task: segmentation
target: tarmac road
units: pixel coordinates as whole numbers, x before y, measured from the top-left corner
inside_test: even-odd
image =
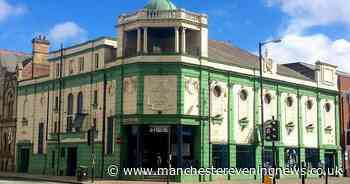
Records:
[[[61,183],[50,182],[40,181],[36,181],[20,180],[4,179],[0,179],[0,184],[59,184]]]

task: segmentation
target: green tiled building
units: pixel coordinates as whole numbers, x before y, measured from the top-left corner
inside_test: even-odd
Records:
[[[155,169],[168,166],[167,161],[170,154],[172,168],[206,168],[212,166],[216,168],[260,168],[262,164],[261,160],[261,139],[259,64],[256,56],[226,43],[208,39],[208,17],[204,14],[193,13],[177,7],[168,0],[152,0],[143,10],[119,16],[117,39],[103,37],[57,51],[48,53],[48,41],[42,38],[33,39],[33,58],[31,63],[26,63],[19,72],[17,127],[17,171],[23,172],[52,175],[75,175],[79,166],[89,167],[90,175],[93,167],[96,177],[136,179],[154,178],[154,176],[125,176],[121,173],[115,177],[108,176],[107,169],[110,165],[116,165],[122,168],[142,167]],[[336,67],[322,62],[316,62],[317,69],[312,79],[300,74],[265,57],[263,61],[264,90],[264,122],[274,117],[280,121],[280,134],[281,140],[277,142],[278,167],[294,167],[304,162],[310,167],[317,167],[321,162],[329,167],[342,167],[339,131],[339,114]],[[243,176],[190,176],[178,175],[172,180],[181,181],[208,181],[223,178],[228,180],[245,179],[259,179],[259,175]],[[268,167],[272,161],[271,142],[265,142],[265,158],[264,166]],[[96,125],[95,146],[87,145],[88,130]]]

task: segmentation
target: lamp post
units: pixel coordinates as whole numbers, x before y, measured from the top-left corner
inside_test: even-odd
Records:
[[[265,139],[264,132],[264,110],[263,85],[263,64],[262,51],[262,47],[265,45],[272,43],[279,43],[283,40],[279,39],[273,39],[275,40],[270,40],[263,42],[259,42],[259,54],[260,72],[259,80],[260,82],[260,97],[261,115],[261,128],[262,138],[261,147],[262,145],[261,154],[261,168],[264,168],[264,143]],[[262,183],[264,183],[264,174],[261,170],[262,179]]]

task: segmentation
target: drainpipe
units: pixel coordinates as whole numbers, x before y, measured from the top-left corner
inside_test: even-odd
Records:
[[[47,99],[47,106],[46,121],[46,136],[45,141],[46,139],[45,143],[46,145],[46,149],[47,151],[48,149],[47,143],[48,139],[48,130],[49,118],[49,114],[50,100],[49,102],[50,96],[50,87],[48,87],[47,96],[48,94]],[[46,150],[45,159],[45,162],[43,174],[45,175],[46,174],[47,166],[47,158],[48,154]]]
[[[58,128],[58,132],[57,139],[58,143],[57,158],[57,169],[56,173],[57,177],[59,175],[60,167],[60,156],[61,156],[60,152],[61,142],[60,144],[61,124],[61,119],[62,101],[62,88],[63,66],[63,44],[61,44],[60,55],[60,66],[59,70],[60,74],[59,79],[59,100],[58,100],[59,105],[58,109],[59,107]]]
[[[104,81],[103,98],[103,118],[102,135],[102,149],[101,153],[102,157],[101,176],[103,179],[104,174],[104,170],[105,154],[105,132],[106,126],[105,128],[106,124],[106,88],[107,86],[106,73],[104,73]]]

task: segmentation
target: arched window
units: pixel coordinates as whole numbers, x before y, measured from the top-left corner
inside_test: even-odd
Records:
[[[73,112],[73,104],[74,98],[73,94],[70,93],[68,96],[67,103],[67,130],[66,128],[67,132],[71,132],[72,131],[73,121],[73,116],[72,118]]]
[[[13,117],[14,104],[13,99],[14,99],[12,91],[9,91],[6,96],[5,98],[6,100],[6,117],[10,119],[11,118]]]
[[[67,103],[67,113],[68,115],[72,115],[73,113],[73,104],[74,98],[73,94],[69,94],[68,96]]]
[[[83,111],[83,93],[81,92],[78,93],[77,102],[77,113],[82,113]]]

